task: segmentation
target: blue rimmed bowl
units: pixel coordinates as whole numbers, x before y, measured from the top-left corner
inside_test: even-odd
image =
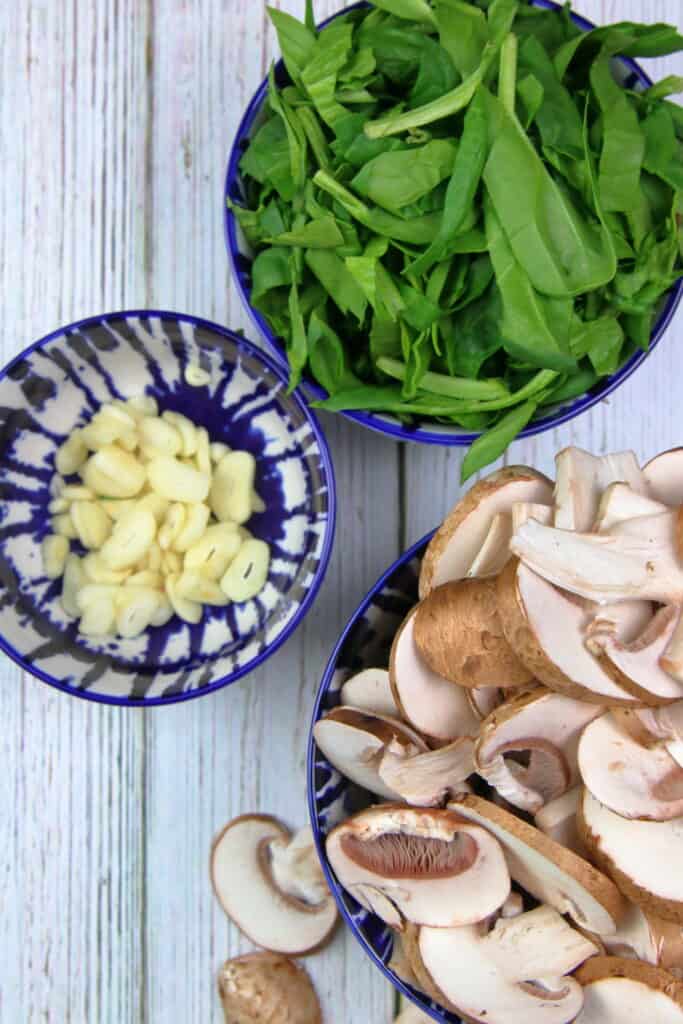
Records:
[[[224,222],[226,243],[233,277],[245,309],[276,358],[286,367],[287,361],[283,342],[271,329],[266,319],[251,303],[251,273],[252,254],[234,215],[228,207],[228,200],[240,204],[244,203],[244,192],[240,176],[239,163],[252,135],[261,123],[269,84],[265,78],[252,98],[240,123],[229,157],[224,189]],[[604,378],[598,385],[580,397],[559,405],[532,422],[519,434],[519,438],[529,437],[560,426],[584,412],[609,395],[630,377],[642,364],[660,340],[670,323],[683,296],[683,278],[666,295],[659,309],[647,352],[637,351],[612,376]],[[478,435],[459,428],[416,417],[414,423],[406,425],[392,415],[359,411],[349,411],[341,414],[364,426],[396,439],[451,446],[469,446]],[[629,58],[620,58],[614,62],[615,70],[625,88],[643,90],[652,85],[652,81],[639,64]],[[308,375],[303,381],[307,389],[315,398],[327,398],[327,392]],[[321,29],[339,16],[368,5],[362,1],[345,8],[317,26]],[[279,60],[275,66],[276,81],[280,84],[287,83],[288,77],[283,62]],[[594,28],[594,23],[572,12],[572,19],[584,32]],[[547,0],[531,0],[533,6],[561,11],[563,5]]]
[[[280,365],[233,332],[205,320],[170,312],[144,310],[107,314],[70,325],[43,338],[22,352],[0,374],[0,650],[38,678],[72,695],[120,705],[160,705],[199,696],[232,683],[262,663],[292,634],[313,602],[327,568],[332,545],[335,517],[334,474],[327,445],[314,416],[299,393],[287,394],[287,376]],[[207,429],[211,439],[253,453],[257,463],[257,488],[267,508],[247,523],[251,532],[271,545],[272,562],[267,583],[255,600],[222,608],[206,608],[202,620],[193,627],[175,617],[165,626],[151,629],[136,639],[83,637],[60,606],[61,580],[49,581],[42,572],[41,541],[50,531],[49,501],[56,449],[76,426],[82,426],[105,400],[143,394],[155,396],[161,410],[179,411]],[[209,384],[194,388],[184,380],[187,364],[198,364],[209,373]]]
[[[405,616],[417,602],[420,564],[430,538],[431,532],[401,556],[379,579],[360,604],[347,623],[328,662],[316,700],[309,737],[307,775],[309,813],[316,844],[323,869],[342,916],[358,941],[386,978],[423,1011],[441,1024],[463,1024],[459,1018],[402,981],[389,965],[393,947],[393,933],[381,919],[361,906],[338,882],[327,858],[325,847],[326,837],[335,826],[362,808],[377,802],[377,798],[350,782],[332,767],[315,743],[312,732],[315,723],[340,702],[340,689],[346,679],[363,669],[388,665],[392,642]]]

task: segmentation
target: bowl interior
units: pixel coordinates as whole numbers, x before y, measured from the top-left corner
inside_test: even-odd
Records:
[[[196,695],[238,678],[275,649],[293,629],[317,590],[329,554],[333,528],[333,485],[327,449],[314,420],[297,394],[288,395],[281,369],[240,338],[210,323],[174,314],[142,312],[105,316],[68,327],[37,343],[11,363],[0,380],[0,481],[0,643],[9,655],[42,679],[87,697],[155,703]],[[83,637],[60,606],[61,580],[49,581],[43,574],[41,540],[52,531],[48,509],[56,449],[76,426],[82,426],[105,400],[142,394],[154,395],[161,410],[177,410],[208,430],[210,439],[252,452],[257,462],[256,487],[267,508],[247,523],[248,530],[271,545],[271,568],[265,588],[254,600],[221,608],[206,608],[199,624],[191,626],[177,618],[134,639]],[[210,375],[209,385],[194,388],[184,381],[187,363],[200,364]]]
[[[358,810],[377,802],[377,798],[347,780],[334,769],[316,746],[311,734],[308,756],[308,791],[310,816],[318,850],[325,873],[342,915],[357,938],[380,969],[394,985],[437,1021],[462,1024],[460,1019],[403,982],[388,965],[393,947],[393,934],[380,918],[365,909],[339,885],[325,855],[325,838],[332,828]],[[403,555],[376,584],[350,619],[330,659],[322,682],[313,716],[313,724],[340,701],[339,691],[346,678],[366,668],[387,666],[392,642],[402,621],[418,599],[419,566],[431,533]]]
[[[287,360],[283,342],[272,330],[264,316],[251,305],[251,267],[253,255],[236,219],[227,205],[227,200],[242,205],[245,196],[240,174],[239,163],[250,139],[262,122],[268,84],[266,78],[254,95],[238,128],[229,159],[226,177],[224,203],[226,242],[234,279],[246,311],[276,357],[286,366]],[[639,350],[632,354],[612,376],[605,378],[586,394],[546,410],[518,434],[519,438],[528,437],[559,426],[585,411],[610,394],[640,366],[664,334],[683,296],[683,279],[673,287],[660,304],[647,352]],[[464,431],[458,427],[416,417],[410,425],[389,414],[349,411],[343,415],[381,433],[400,439],[443,445],[469,446],[478,434]],[[625,88],[643,90],[653,83],[645,71],[632,59],[620,58],[613,61],[615,77]],[[318,398],[327,397],[327,392],[309,376],[304,376],[305,386]],[[275,66],[276,81],[282,85],[289,81],[284,64],[280,59]],[[595,27],[592,22],[573,12],[570,16],[580,29],[587,31]],[[562,5],[549,0],[531,0],[533,5],[547,9],[562,10]],[[361,2],[342,10],[321,24],[319,29],[350,10],[366,6]]]

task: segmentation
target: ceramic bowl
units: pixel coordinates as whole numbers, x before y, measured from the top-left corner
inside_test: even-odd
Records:
[[[334,477],[328,449],[317,423],[299,393],[287,394],[286,376],[281,367],[239,336],[212,323],[176,313],[143,310],[109,314],[76,323],[56,331],[24,350],[0,374],[0,649],[38,678],[72,695],[123,705],[158,705],[200,696],[236,681],[271,655],[297,627],[314,599],[326,570],[332,544],[335,513]],[[257,458],[257,487],[267,510],[251,518],[248,529],[271,546],[272,559],[268,582],[256,599],[224,608],[206,608],[201,621],[192,627],[174,616],[166,626],[150,629],[136,639],[84,637],[61,608],[61,582],[44,577],[40,543],[51,530],[48,509],[56,449],[76,426],[82,426],[105,400],[144,394],[155,396],[161,409],[181,412],[207,429],[211,440],[249,451]],[[209,373],[209,385],[194,388],[185,381],[185,367],[192,361]]]
[[[268,82],[265,78],[252,98],[239,125],[230,153],[225,183],[224,206],[225,237],[233,277],[247,313],[274,355],[283,365],[287,365],[283,342],[272,331],[267,321],[251,304],[251,251],[227,202],[243,203],[244,197],[239,168],[239,162],[251,136],[261,123],[262,112],[267,95]],[[532,422],[519,434],[519,438],[529,437],[560,426],[584,412],[609,395],[638,369],[663,336],[683,296],[683,278],[668,293],[660,307],[647,352],[637,351],[610,377],[605,378],[594,388],[580,397],[559,405]],[[359,411],[341,413],[355,422],[396,439],[449,446],[469,446],[478,435],[454,426],[439,424],[431,420],[416,418],[413,424],[406,425],[392,415]],[[613,65],[625,87],[638,90],[647,88],[653,82],[639,65],[631,59],[620,59]],[[310,377],[304,377],[304,383],[311,394],[318,398],[325,398],[328,394]],[[289,81],[283,63],[279,61],[275,66],[276,81],[281,84]],[[587,31],[595,27],[591,22],[572,12],[571,17],[582,30]],[[532,0],[534,6],[550,9],[561,9],[561,5],[548,0]],[[349,11],[367,5],[358,3],[344,9],[321,24],[320,28]]]

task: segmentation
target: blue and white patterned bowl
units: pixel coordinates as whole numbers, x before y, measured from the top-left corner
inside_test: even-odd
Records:
[[[0,373],[0,649],[41,680],[76,696],[123,705],[160,705],[202,695],[237,680],[271,655],[297,627],[316,596],[328,563],[334,533],[335,489],[329,450],[314,417],[298,393],[287,394],[286,376],[280,367],[244,339],[210,322],[175,313],[144,310],[107,314],[67,326],[30,346]],[[126,398],[144,392],[157,398],[160,408],[182,412],[208,430],[210,438],[253,453],[257,461],[257,487],[267,511],[250,519],[249,530],[270,544],[273,559],[267,584],[257,598],[239,605],[206,609],[199,624],[191,626],[175,617],[165,626],[154,628],[134,639],[82,637],[60,606],[61,580],[49,581],[42,572],[41,541],[50,531],[49,489],[56,449],[73,429],[89,419],[101,403],[113,398]],[[210,384],[199,388],[187,385],[183,372],[189,362],[201,365],[210,375]]]
[[[406,552],[384,573],[362,601],[346,625],[326,667],[315,705],[309,738],[307,776],[309,812],[317,848],[325,874],[342,916],[359,942],[387,979],[429,1016],[442,1024],[462,1024],[461,1019],[403,982],[388,965],[392,954],[393,934],[380,918],[365,909],[340,886],[326,856],[325,839],[332,828],[355,812],[378,801],[375,797],[343,777],[331,766],[314,742],[313,726],[329,710],[340,703],[339,690],[346,679],[365,668],[388,666],[391,644],[402,621],[418,600],[418,582],[421,559],[432,535],[431,532]]]

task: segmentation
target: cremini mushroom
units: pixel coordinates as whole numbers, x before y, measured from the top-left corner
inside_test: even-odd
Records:
[[[587,852],[579,836],[577,820],[577,814],[583,787],[579,785],[569,790],[561,796],[546,804],[535,814],[534,821],[537,828],[560,845],[572,851],[582,858],[587,859]]]
[[[337,920],[336,904],[326,885],[309,828],[303,829],[293,837],[283,825],[271,816],[252,814],[235,818],[215,838],[211,854],[211,876],[215,894],[226,913],[252,942],[271,951],[291,955],[304,955],[319,947],[329,938]]]
[[[541,906],[526,913],[506,919],[500,917],[490,930],[484,923],[457,928],[421,927],[418,932],[417,949],[423,968],[442,1004],[469,1020],[489,1024],[507,1024],[514,1021],[523,1021],[527,1024],[569,1024],[580,1010],[583,1002],[581,986],[567,975],[597,951],[595,944],[573,928],[551,907]]]
[[[643,703],[652,704],[671,702],[683,699],[683,683],[669,674],[666,653],[674,637],[680,618],[680,608],[673,606],[663,606],[657,611],[640,635],[632,642],[623,642],[618,637],[616,628],[594,625],[586,639],[587,648],[598,658],[602,667],[614,681]]]
[[[554,498],[555,509],[554,526],[562,530],[584,532],[591,530],[596,519],[601,498],[607,487],[614,482],[625,482],[636,493],[645,493],[646,487],[644,477],[634,453],[630,451],[599,456],[575,447],[567,447],[556,455],[556,480]]]
[[[511,513],[507,511],[495,515],[480,549],[475,556],[466,574],[467,578],[482,578],[497,575],[505,565],[510,556],[509,544],[512,534],[512,520]]]
[[[470,737],[462,737],[451,743],[428,752],[406,757],[395,753],[391,746],[387,747],[378,765],[379,776],[388,789],[396,793],[404,800],[415,806],[438,806],[448,799],[469,791],[465,781],[474,771],[474,740]]]
[[[390,655],[390,679],[394,698],[403,718],[422,734],[437,743],[447,743],[462,736],[474,736],[478,731],[478,720],[471,708],[464,690],[445,679],[426,664],[419,653],[415,640],[416,609],[412,609],[395,636]]]
[[[634,491],[629,485],[622,482],[617,482],[610,485],[604,492],[600,500],[595,521],[589,528],[592,532],[601,533],[607,532],[619,523],[641,516],[656,515],[667,511],[667,507],[664,503],[654,500],[641,492]]]
[[[512,687],[529,685],[533,677],[516,656],[505,637],[498,613],[495,579],[461,581],[444,584],[436,588],[418,605],[414,621],[414,636],[415,644],[423,660],[432,670],[451,682],[463,687],[476,687],[502,685]]]
[[[442,927],[454,927],[482,920],[503,904],[510,891],[510,878],[501,847],[489,831],[465,820],[451,810],[419,809],[398,805],[380,805],[358,813],[333,829],[327,837],[326,848],[330,864],[342,886],[364,906],[372,910],[395,929],[402,930],[405,921]]]
[[[666,920],[683,924],[683,872],[679,869],[683,858],[683,817],[661,822],[627,819],[615,813],[597,800],[586,787],[579,809],[578,819],[580,834],[593,860],[616,882],[622,892],[634,903]]]
[[[356,674],[345,681],[340,692],[341,704],[392,717],[399,717],[399,712],[392,693],[388,670],[379,668],[370,668]]]
[[[638,700],[613,681],[585,646],[584,629],[593,612],[584,603],[563,592],[519,561],[512,560],[498,579],[497,591],[499,615],[506,637],[520,659],[535,676],[548,687],[569,697],[601,705],[634,705]]]
[[[553,506],[530,502],[517,502],[513,504],[511,512],[512,528],[513,533],[525,522],[530,518],[534,518],[539,522],[545,525],[552,525],[554,516],[554,511]]]
[[[575,1024],[663,1024],[683,1024],[683,984],[666,971],[651,965],[617,957],[596,957],[587,961],[578,971],[576,977],[583,988],[584,1000],[582,1009],[576,1018]]]
[[[647,487],[647,492],[651,498],[670,506],[678,506],[683,504],[683,448],[679,447],[661,453],[644,465],[643,472]]]
[[[541,688],[512,699],[494,711],[482,722],[479,737],[475,745],[476,771],[510,803],[533,814],[547,803],[557,798],[578,782],[577,747],[583,728],[602,713],[601,707],[583,702]]]
[[[633,903],[629,903],[628,908],[618,927],[617,932],[602,939],[610,955],[639,960],[657,966],[661,966],[680,977],[683,967],[683,929],[680,924],[663,920]]]
[[[579,766],[584,783],[594,797],[611,810],[625,818],[664,821],[683,816],[683,770],[664,747],[644,747],[621,725],[617,716],[607,713],[587,726],[580,740],[578,752]]]
[[[568,914],[579,926],[602,935],[614,932],[625,909],[624,900],[614,883],[585,860],[563,847],[525,821],[488,801],[476,796],[468,795],[449,803],[448,807],[458,815],[489,830],[503,846],[512,879],[522,888],[540,901],[548,904],[563,914]]]
[[[447,582],[464,578],[481,549],[496,515],[509,512],[514,502],[529,502],[550,504],[552,499],[552,484],[546,477],[529,467],[511,466],[496,471],[475,484],[455,506],[429,543],[422,565],[419,584],[419,594],[422,599],[435,587]]]
[[[402,795],[390,787],[380,774],[380,762],[389,748],[394,761],[410,758],[414,755],[423,753],[428,749],[422,738],[409,727],[396,719],[351,707],[340,706],[333,709],[315,724],[313,732],[315,741],[327,759],[343,775],[363,788],[388,799],[399,799]]]
[[[478,687],[468,688],[466,692],[467,698],[471,708],[476,717],[481,720],[485,719],[495,709],[505,702],[505,694],[501,687]]]
[[[659,660],[661,669],[679,683],[683,684],[683,616],[679,613],[676,617],[675,627],[668,639],[666,647]]]
[[[244,955],[227,961],[220,970],[218,976],[218,989],[225,1015],[226,1024],[262,1024],[267,1021],[271,1024],[322,1024],[321,1008],[310,978],[304,969],[284,956],[268,952],[260,952]]]

